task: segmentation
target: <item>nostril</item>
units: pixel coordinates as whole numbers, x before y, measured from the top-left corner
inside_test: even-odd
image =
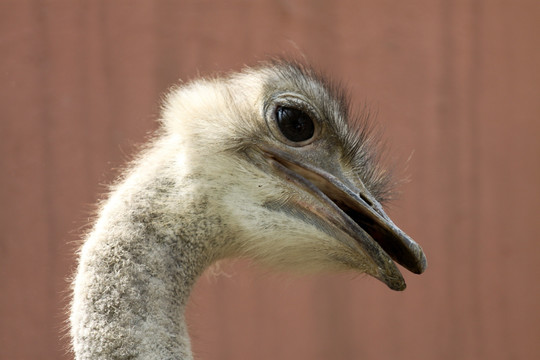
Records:
[[[370,207],[373,207],[373,203],[364,193],[360,192],[359,194],[360,198],[366,202]]]

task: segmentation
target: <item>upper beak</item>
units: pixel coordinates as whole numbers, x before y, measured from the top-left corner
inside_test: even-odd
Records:
[[[315,211],[332,223],[356,241],[363,251],[374,264],[377,271],[371,274],[385,283],[393,290],[403,290],[406,286],[404,279],[394,263],[389,257],[412,272],[419,274],[425,271],[427,264],[426,258],[420,246],[395,225],[383,210],[381,205],[366,191],[351,185],[352,181],[347,181],[347,185],[339,178],[317,167],[299,162],[287,153],[280,150],[264,147],[263,152],[272,165],[290,181],[302,187],[327,205],[327,209]]]

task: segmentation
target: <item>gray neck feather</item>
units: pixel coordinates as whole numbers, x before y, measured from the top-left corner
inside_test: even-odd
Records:
[[[204,191],[191,192],[184,190],[186,179],[175,180],[155,169],[141,173],[134,173],[114,191],[94,229],[89,235],[83,248],[75,284],[71,322],[74,347],[77,359],[191,359],[190,343],[184,319],[184,309],[192,287],[205,268],[217,257],[213,250],[218,239],[222,238],[219,217],[212,215]]]

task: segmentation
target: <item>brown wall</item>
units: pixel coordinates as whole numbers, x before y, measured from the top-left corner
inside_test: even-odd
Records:
[[[412,181],[402,187],[403,194],[390,211],[397,223],[423,245],[431,265],[424,276],[407,275],[408,289],[403,293],[392,292],[373,279],[352,274],[299,278],[284,275],[269,275],[242,262],[224,264],[222,270],[231,276],[205,277],[198,284],[187,312],[197,359],[540,359],[540,242],[538,229],[540,210],[540,2],[500,0],[418,1],[176,1],[0,1],[0,200],[0,360],[33,359],[68,359],[68,340],[63,336],[69,277],[74,268],[76,242],[99,195],[150,130],[155,129],[160,95],[175,81],[252,64],[270,54],[299,54],[298,49],[315,65],[349,84],[355,104],[369,103],[384,124],[392,155],[402,162],[411,157],[405,172]]]

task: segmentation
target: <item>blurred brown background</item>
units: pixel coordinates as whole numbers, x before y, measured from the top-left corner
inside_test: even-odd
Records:
[[[296,277],[285,274],[272,275],[239,261],[221,265],[222,275],[201,278],[193,295],[188,314],[196,359],[540,359],[540,243],[538,225],[540,205],[540,2],[503,0],[345,1],[24,1],[0,0],[0,230],[0,359],[70,359],[64,330],[69,293],[68,279],[75,266],[75,251],[94,204],[149,132],[155,129],[161,95],[175,82],[253,64],[272,55],[306,56],[312,64],[346,83],[359,109],[366,103],[377,112],[391,147],[392,159],[409,164],[404,172],[412,181],[401,187],[403,195],[389,210],[396,223],[424,247],[431,265],[422,277],[405,273],[409,288],[403,293],[392,292],[376,280],[353,274]]]

